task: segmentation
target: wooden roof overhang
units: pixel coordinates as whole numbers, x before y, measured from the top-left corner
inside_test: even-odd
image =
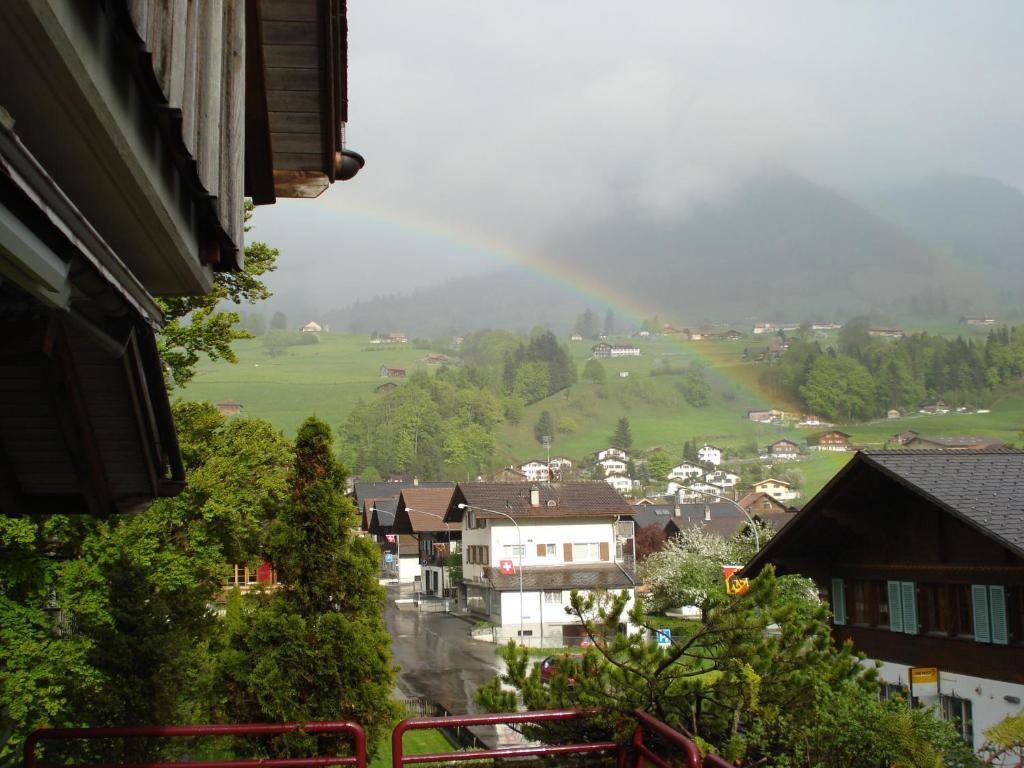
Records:
[[[802,574],[819,580],[835,572],[867,578],[902,578],[935,582],[956,582],[985,574],[988,583],[999,583],[1006,578],[1020,578],[1024,571],[1024,552],[997,537],[958,510],[913,485],[861,452],[843,467],[744,568],[741,575],[755,577],[768,563],[774,564],[777,575]]]
[[[5,340],[0,350],[0,511],[4,514],[84,513],[102,515],[139,510],[157,497],[177,495],[184,485],[184,474],[153,332],[161,320],[159,308],[18,139],[9,121],[0,113],[0,333]]]
[[[273,203],[276,197],[306,198],[320,196],[334,181],[351,177],[354,156],[344,154],[344,126],[348,119],[347,84],[347,17],[345,0],[246,0],[247,32],[246,70],[248,85],[246,96],[246,192],[256,204]]]

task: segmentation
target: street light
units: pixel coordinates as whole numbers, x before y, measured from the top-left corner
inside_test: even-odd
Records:
[[[510,520],[516,528],[519,553],[519,582],[520,604],[520,628],[519,633],[520,641],[522,644],[524,640],[523,601],[523,571],[522,562],[524,551],[521,536],[521,532],[517,522],[512,516],[505,512],[478,507],[460,502],[458,508],[464,510],[469,509],[481,511],[502,516]]]
[[[755,542],[755,551],[760,551],[759,535],[757,526],[747,511],[743,507],[733,500],[721,495],[691,487],[686,489],[708,496],[730,503],[740,511],[746,519],[754,536]]]
[[[441,515],[434,513],[406,506],[406,510],[430,516],[441,520],[444,524],[446,528],[448,543],[448,549],[447,554],[451,555],[451,532],[450,525]],[[445,561],[442,565],[442,598],[444,595],[444,581],[451,581],[445,577],[445,569],[447,566],[447,556]]]

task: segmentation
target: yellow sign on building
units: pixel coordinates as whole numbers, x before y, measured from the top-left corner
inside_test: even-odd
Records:
[[[935,667],[910,667],[910,676],[912,684],[916,685],[921,684],[938,683],[938,669]]]

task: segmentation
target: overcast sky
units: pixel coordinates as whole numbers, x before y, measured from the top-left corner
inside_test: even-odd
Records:
[[[280,295],[302,295],[312,309],[329,310],[353,299],[439,281],[456,273],[489,269],[504,262],[465,242],[478,237],[537,252],[553,228],[629,205],[657,217],[677,214],[695,201],[719,198],[752,172],[780,166],[856,195],[946,172],[991,176],[1024,189],[1024,2],[926,1],[916,2],[725,2],[561,0],[349,0],[349,146],[366,156],[366,167],[354,180],[336,185],[316,201],[284,201],[257,211],[255,236],[281,248],[280,271],[271,282]]]

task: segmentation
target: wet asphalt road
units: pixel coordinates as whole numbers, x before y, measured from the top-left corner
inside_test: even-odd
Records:
[[[399,595],[397,587],[389,587],[385,621],[392,638],[392,657],[400,667],[398,687],[404,697],[424,698],[439,704],[453,714],[479,711],[472,702],[476,688],[500,672],[504,664],[495,654],[495,644],[470,638],[471,623],[452,615],[441,613],[420,613],[413,607],[399,609],[394,602]]]

